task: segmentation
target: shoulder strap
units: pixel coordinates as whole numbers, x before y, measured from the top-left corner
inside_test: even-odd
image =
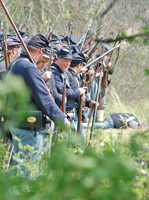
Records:
[[[7,81],[10,73],[11,72],[12,72],[17,64],[24,60],[29,61],[27,58],[20,58],[20,59],[13,61],[12,62],[11,67],[10,65],[10,69],[7,74]]]
[[[22,58],[15,60],[12,64],[10,68],[11,73],[12,72],[17,64],[18,64],[22,61],[24,60],[29,61],[27,58]]]
[[[128,117],[126,120],[127,123],[137,118],[134,116],[129,116],[129,115],[125,113],[126,117],[127,115]],[[119,113],[119,115],[122,120],[123,121],[124,121],[124,117]]]
[[[5,58],[6,57],[1,57],[0,60],[1,63]]]

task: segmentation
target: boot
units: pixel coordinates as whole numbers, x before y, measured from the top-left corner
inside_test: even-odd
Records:
[[[99,122],[103,122],[104,110],[97,110],[97,121]]]

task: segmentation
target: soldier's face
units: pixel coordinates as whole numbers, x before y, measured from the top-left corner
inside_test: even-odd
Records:
[[[70,66],[71,62],[71,59],[59,58],[59,60],[58,64],[62,72],[66,72]]]
[[[43,57],[42,57],[40,62],[37,64],[37,68],[40,70],[43,70],[46,66],[48,64],[48,60],[50,59]]]

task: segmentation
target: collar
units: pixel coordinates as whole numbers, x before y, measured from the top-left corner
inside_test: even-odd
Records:
[[[29,58],[26,52],[24,51],[22,51],[20,55],[21,57],[25,57],[29,59]],[[34,61],[35,63],[35,59],[32,57]]]
[[[66,73],[62,71],[58,65],[54,62],[53,64],[52,62],[52,66],[53,66],[62,74]]]
[[[68,70],[72,75],[77,76],[77,74],[75,70],[72,68],[70,66]]]

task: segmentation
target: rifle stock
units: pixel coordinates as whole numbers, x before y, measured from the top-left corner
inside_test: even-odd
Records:
[[[83,99],[82,101],[80,97],[80,104],[79,111],[78,124],[77,131],[80,136],[81,126],[82,112],[83,104]],[[85,73],[83,73],[82,76],[82,87],[86,86],[85,85]]]
[[[85,34],[85,36],[82,43],[80,51],[82,51],[84,49],[84,45],[86,41],[87,37],[92,25],[92,18],[89,23],[88,28]]]
[[[66,110],[65,98],[66,96],[66,77],[64,77],[63,81],[63,85],[62,98],[62,112],[64,112],[65,114]]]
[[[9,62],[8,51],[6,40],[6,35],[3,31],[3,41],[4,53],[5,59],[6,71],[8,67],[9,66]]]

